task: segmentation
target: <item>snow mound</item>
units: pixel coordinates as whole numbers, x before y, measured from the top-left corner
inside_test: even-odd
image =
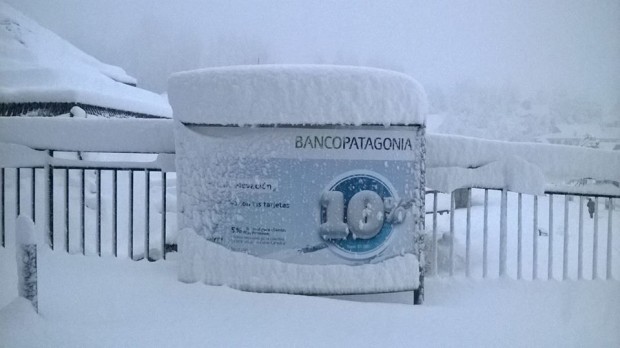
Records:
[[[35,227],[34,223],[31,218],[25,215],[18,215],[16,223],[16,243],[20,245],[36,244],[35,231]]]
[[[5,3],[0,2],[0,103],[55,102],[73,102],[126,111],[166,117],[171,117],[171,110],[165,99],[154,93],[131,86],[136,84],[136,80],[119,67],[105,64],[85,53]]]
[[[277,260],[265,259],[239,252],[235,252],[217,244],[210,242],[199,236],[191,229],[187,228],[180,231],[179,248],[181,255],[179,272],[178,276],[180,281],[189,282],[203,281],[211,285],[225,285],[236,289],[259,292],[281,292],[303,294],[342,294],[403,291],[417,289],[419,285],[419,264],[416,256],[412,254],[395,257],[379,263],[354,266],[344,265],[305,265],[286,263]]]
[[[0,138],[3,142],[23,145],[35,149],[53,149],[62,151],[117,152],[174,153],[173,121],[169,119],[95,119],[70,118],[67,114],[56,117],[0,117]],[[1,157],[14,160],[15,166],[26,166],[39,163],[44,159],[33,150],[11,147],[7,144],[3,144],[0,148],[0,156],[6,153],[6,157]],[[19,154],[29,155],[29,158],[18,158]]]
[[[520,143],[497,141],[441,134],[427,134],[427,187],[447,192],[460,187],[504,188],[517,192],[539,194],[545,189],[568,189],[567,184],[585,179],[598,183],[608,182],[617,184],[620,180],[620,152],[609,151],[569,146],[532,143]],[[589,189],[584,189],[584,193],[601,191],[592,184]],[[617,187],[611,192],[619,192]]]
[[[39,347],[43,346],[70,347],[82,347],[86,345],[90,347],[97,347],[102,346],[87,337],[76,337],[71,334],[71,331],[44,318],[38,315],[30,302],[24,298],[18,297],[13,300],[10,304],[0,309],[0,345],[4,347]]]
[[[7,168],[30,167],[42,166],[47,164],[49,157],[45,151],[40,151],[34,150],[26,146],[10,143],[0,142],[0,168]],[[1,130],[0,135],[3,133]]]
[[[504,188],[514,192],[518,192],[539,195],[545,194],[545,179],[544,175],[539,167],[530,163],[519,157],[513,157],[487,164],[477,168],[448,167],[428,168],[426,177],[427,181],[427,186],[443,192],[451,192],[459,188],[474,187],[479,187],[503,189]]]
[[[186,123],[229,125],[300,124],[310,125],[349,124],[355,125],[368,124],[424,124],[427,105],[425,92],[416,81],[404,74],[377,69],[354,67],[310,65],[265,65],[261,66],[242,66],[204,69],[173,74],[169,81],[169,98],[177,120]]]

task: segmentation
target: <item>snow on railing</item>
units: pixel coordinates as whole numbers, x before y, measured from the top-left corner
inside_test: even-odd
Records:
[[[169,119],[84,119],[64,117],[0,117],[0,142],[24,145],[33,149],[44,150],[96,152],[129,153],[175,153],[173,129],[173,121]]]
[[[525,187],[532,191],[536,191],[536,184],[540,183],[539,176],[543,176],[545,185],[561,185],[573,180],[588,178],[599,181],[609,181],[620,182],[620,154],[616,151],[610,151],[571,146],[533,143],[518,143],[497,141],[450,135],[427,134],[427,168],[462,169],[477,170],[477,175],[472,175],[468,183],[462,183],[472,187],[488,184],[490,180],[504,179],[504,188],[508,186]],[[462,179],[463,173],[449,177],[452,189]],[[481,171],[487,166],[496,166],[495,170],[488,173]],[[484,179],[480,184],[476,181]]]
[[[433,192],[433,211],[430,273],[435,276],[441,263],[437,256],[442,242],[446,244],[447,264],[444,271],[451,276],[455,274],[455,244],[465,239],[465,247],[462,265],[463,272],[468,278],[472,273],[472,196],[472,188],[484,189],[484,196],[482,224],[482,241],[478,248],[482,258],[481,273],[484,278],[489,277],[489,232],[497,231],[497,245],[493,248],[498,256],[498,274],[501,278],[511,272],[519,279],[524,278],[524,266],[526,262],[532,267],[530,279],[537,279],[541,262],[546,262],[547,279],[555,279],[554,273],[561,271],[562,279],[568,279],[571,270],[575,268],[576,279],[584,279],[584,253],[589,254],[592,268],[591,279],[597,279],[599,263],[606,262],[606,279],[613,277],[613,259],[618,260],[619,247],[613,245],[613,216],[620,217],[614,210],[614,200],[620,199],[620,153],[575,147],[543,144],[501,142],[457,136],[430,134],[427,138],[427,187],[450,194],[449,236],[437,237],[437,192]],[[524,203],[532,218],[531,259],[524,259],[523,210]],[[589,240],[584,240],[584,225],[583,210],[585,197],[589,197],[588,206],[592,223],[586,231],[590,231]],[[556,207],[559,202],[554,203],[554,196],[564,196],[563,223],[554,222],[554,216],[561,207]],[[488,209],[494,209],[494,215],[499,219],[496,231],[488,229]],[[455,193],[467,192],[466,197],[456,206],[467,210],[464,217],[455,207]],[[599,221],[599,202],[605,200],[608,221]],[[539,256],[539,240],[541,236],[546,241],[547,253]],[[538,199],[548,201],[548,211],[538,213]],[[607,224],[607,236],[598,236],[599,223]],[[493,202],[489,202],[489,190],[496,191],[501,195]],[[579,197],[579,218],[569,212],[577,207],[574,197]],[[574,232],[579,234],[576,252],[570,237]],[[606,255],[598,255],[599,243],[606,243]],[[548,223],[546,232],[539,224],[539,219],[546,219]],[[517,196],[516,202],[507,200],[509,193]],[[533,195],[532,200],[523,201],[523,194]],[[556,238],[562,240],[561,252],[556,246]],[[514,260],[509,259],[509,251],[515,251]],[[569,262],[576,253],[578,263]],[[509,215],[516,215],[516,222],[513,216],[509,225]],[[578,231],[573,231],[578,223]],[[584,243],[589,245],[584,251]]]
[[[150,258],[165,257],[165,251],[169,249],[167,231],[174,227],[174,222],[167,219],[170,207],[168,195],[174,198],[174,140],[171,120],[86,119],[58,118],[10,118],[0,118],[0,139],[11,144],[0,143],[0,187],[1,191],[0,242],[5,246],[7,225],[15,223],[9,216],[27,213],[35,220],[40,220],[43,231],[47,232],[47,242],[52,248],[60,242],[68,253],[78,251],[86,254],[87,250],[102,254],[102,236],[105,237],[103,249],[116,256],[124,249],[130,258]],[[156,185],[160,187],[158,197],[151,197]],[[153,211],[157,207],[160,219],[154,218]],[[143,238],[144,243],[133,243],[136,238]],[[151,248],[161,255],[150,255]],[[153,227],[159,223],[159,234]],[[31,206],[28,213],[23,206]],[[154,172],[161,172],[160,176],[154,176]]]
[[[614,209],[619,199],[620,154],[574,147],[536,144],[517,144],[469,138],[430,134],[427,138],[427,228],[427,274],[484,278],[510,276],[519,279],[555,278],[561,273],[561,279],[597,279],[605,264],[605,278],[619,278],[620,238],[612,238],[617,233],[620,210]],[[149,251],[165,252],[174,248],[175,214],[174,139],[171,120],[137,120],[46,118],[12,118],[0,118],[0,140],[8,144],[0,144],[0,230],[0,240],[5,246],[7,224],[14,224],[13,216],[30,213],[33,219],[43,221],[44,231],[49,231],[50,245],[62,244],[65,251],[122,256],[157,259]],[[584,217],[586,208],[591,218]],[[23,207],[31,205],[28,213]]]

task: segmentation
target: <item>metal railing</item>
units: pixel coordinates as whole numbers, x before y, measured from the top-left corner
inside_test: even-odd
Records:
[[[614,245],[614,236],[620,229],[613,224],[614,204],[620,197],[613,195],[554,192],[546,192],[545,196],[528,195],[495,189],[474,189],[468,188],[465,206],[459,209],[455,208],[455,194],[442,194],[436,191],[426,191],[427,207],[433,207],[427,213],[428,238],[426,247],[428,264],[427,275],[432,276],[442,275],[449,276],[461,275],[482,278],[511,276],[517,279],[597,279],[601,276],[601,264],[605,265],[604,279],[613,279],[620,252],[619,242]],[[584,210],[586,197],[591,197],[595,207],[587,224],[589,228],[585,228]],[[605,224],[606,234],[601,235],[599,230],[601,222]],[[489,197],[489,193],[496,193],[492,203]],[[490,257],[497,258],[497,263],[490,263]],[[472,206],[476,204],[476,213],[472,215]],[[541,207],[541,200],[546,204],[546,209]],[[498,267],[491,273],[490,266]],[[494,220],[491,227],[489,216]],[[558,216],[562,218],[561,222],[556,221]],[[441,201],[445,207],[437,206]],[[472,191],[477,196],[472,199]],[[586,265],[591,267],[586,273]],[[476,227],[471,226],[475,219]],[[475,248],[472,240],[475,236]],[[604,248],[605,254],[599,253]],[[477,262],[474,267],[474,256]],[[449,213],[444,217],[443,212]]]
[[[428,233],[427,244],[428,276],[458,276],[487,278],[510,276],[517,279],[586,279],[613,278],[620,250],[613,242],[619,224],[614,225],[614,206],[620,197],[612,195],[549,192],[544,196],[535,196],[495,189],[465,189],[467,197],[464,206],[457,207],[455,193],[445,194],[430,190],[426,192]],[[166,213],[168,209],[169,182],[175,178],[170,169],[162,170],[162,161],[142,162],[107,162],[70,160],[54,157],[54,151],[48,151],[52,159],[48,166],[0,168],[0,243],[6,246],[7,222],[22,213],[29,214],[35,222],[47,219],[49,228],[48,243],[52,249],[60,247],[68,253],[125,256],[131,259],[165,259],[166,252],[174,249],[174,241],[169,240],[169,220],[177,218],[175,212]],[[591,197],[595,207],[590,220],[585,213],[586,197]],[[154,210],[154,202],[159,202],[159,217]]]
[[[88,248],[85,242],[90,239],[88,244],[94,246],[93,252],[101,256],[104,249],[114,256],[119,256],[119,244],[125,246],[126,253],[120,252],[132,259],[146,259],[165,258],[166,252],[175,248],[168,240],[168,182],[176,178],[165,171],[158,161],[148,162],[105,162],[66,160],[54,158],[54,151],[49,150],[52,162],[47,167],[0,168],[1,211],[0,218],[0,241],[3,247],[7,244],[7,221],[23,213],[32,217],[33,221],[47,221],[39,226],[47,226],[47,242],[52,249],[57,249],[59,244],[67,252],[80,252],[86,255]],[[159,204],[159,221],[154,224],[153,204],[156,200]],[[103,224],[106,228],[108,247],[103,248]],[[154,190],[153,180],[160,184],[159,190]],[[119,204],[124,209],[124,215],[119,214]],[[159,255],[150,255],[152,250],[157,250]],[[107,204],[103,204],[103,196],[107,196]],[[23,210],[26,205],[30,207],[29,211]],[[172,214],[173,221],[177,214]],[[142,238],[142,243],[136,237]]]
[[[95,201],[94,212],[96,217],[95,230],[95,242],[97,255],[101,256],[102,250],[102,178],[107,172],[111,195],[110,229],[111,233],[111,251],[114,256],[118,256],[119,235],[118,230],[119,224],[126,223],[127,227],[126,239],[127,243],[127,256],[133,260],[135,255],[135,221],[139,214],[143,214],[143,248],[144,258],[149,259],[149,253],[151,249],[151,234],[157,232],[150,229],[152,207],[151,192],[151,186],[152,174],[157,173],[161,176],[161,205],[160,242],[159,249],[161,257],[165,259],[167,230],[166,223],[166,186],[167,173],[157,168],[144,168],[137,163],[117,168],[104,167],[91,165],[85,167],[69,166],[52,166],[53,174],[48,181],[50,186],[50,192],[54,191],[54,179],[59,173],[64,176],[63,193],[63,206],[57,208],[64,212],[63,226],[65,251],[70,252],[70,225],[72,208],[70,210],[70,173],[74,172],[80,176],[79,185],[80,198],[78,204],[79,208],[80,234],[79,238],[81,251],[85,254],[86,250],[85,244],[86,236],[85,226],[86,222],[85,202],[86,194],[86,174],[88,170],[94,177],[95,185]],[[127,181],[128,216],[127,221],[120,221],[118,211],[119,200],[118,177],[126,174]],[[54,215],[55,205],[52,201],[54,200],[54,192],[49,197],[51,207],[49,215],[50,221],[50,247],[54,249],[55,230]],[[136,172],[143,173],[142,185],[144,185],[144,190],[141,195],[136,195],[135,189],[136,183]],[[138,205],[141,209],[136,209],[135,201],[141,201]]]
[[[14,221],[11,217],[21,213],[30,214],[40,230],[46,235],[48,244],[54,249],[60,244],[68,252],[74,252],[119,255],[125,254],[132,259],[164,258],[169,246],[169,225],[173,227],[175,215],[167,216],[168,196],[173,194],[167,184],[175,181],[173,122],[168,120],[104,119],[81,119],[26,117],[0,117],[0,137],[5,155],[9,151],[8,162],[0,163],[1,212],[0,217],[0,241],[4,247]],[[159,198],[160,216],[156,217],[153,205]],[[106,156],[105,160],[82,160],[86,157]],[[162,184],[160,190],[154,188],[153,182]],[[151,255],[151,250],[159,251],[160,255]],[[21,211],[30,204],[30,212]],[[149,158],[156,160],[145,162]]]
[[[36,190],[35,180],[37,171],[41,171],[43,167],[20,168],[10,169],[2,167],[0,170],[0,205],[1,209],[0,220],[0,244],[2,247],[6,247],[7,231],[7,200],[9,200],[7,193],[7,187],[6,183],[11,175],[11,171],[13,171],[13,176],[21,178],[24,171],[28,170],[30,174],[30,178],[28,180],[30,183],[30,215],[33,219],[33,221],[36,220],[36,206],[35,202]],[[22,203],[22,180],[15,180],[15,189],[14,193],[15,197],[12,201],[14,208],[16,217],[23,212]]]

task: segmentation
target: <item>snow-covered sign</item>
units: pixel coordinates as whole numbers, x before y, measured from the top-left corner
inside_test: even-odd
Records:
[[[212,69],[176,74],[170,80],[169,91],[177,126],[175,130],[181,239],[178,246],[183,257],[180,279],[186,281],[202,280],[210,284],[223,284],[247,290],[326,294],[413,290],[420,284],[415,234],[423,228],[424,180],[424,94],[416,82],[405,75],[373,69],[319,66],[261,66]]]

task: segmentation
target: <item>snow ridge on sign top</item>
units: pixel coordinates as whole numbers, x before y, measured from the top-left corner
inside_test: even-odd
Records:
[[[407,75],[395,72],[371,68],[319,65],[263,65],[259,66],[241,66],[204,69],[173,74],[169,81],[169,99],[174,111],[174,118],[182,123],[228,125],[323,125],[402,124],[406,125],[424,124],[427,105],[425,92],[416,81]]]

